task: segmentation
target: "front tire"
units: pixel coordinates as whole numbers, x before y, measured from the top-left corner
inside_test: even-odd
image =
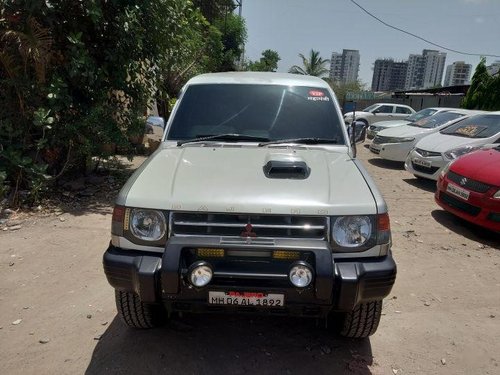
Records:
[[[382,308],[382,300],[372,302],[364,303],[357,305],[351,312],[344,314],[344,319],[340,328],[340,335],[350,338],[365,338],[375,333],[378,327],[381,316]]]
[[[132,293],[115,290],[115,300],[118,313],[125,324],[132,328],[145,329],[157,327],[163,325],[166,321],[166,312],[162,306],[160,305],[144,303],[140,299],[136,294]]]

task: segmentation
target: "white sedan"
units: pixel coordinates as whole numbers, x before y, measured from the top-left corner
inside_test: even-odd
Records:
[[[369,126],[367,132],[367,138],[372,139],[376,136],[378,132],[388,128],[391,128],[409,124],[425,119],[441,112],[453,110],[456,108],[436,107],[432,107],[423,109],[403,119],[384,121],[377,122]]]
[[[414,109],[406,105],[390,103],[376,103],[362,110],[363,111],[349,112],[344,114],[344,120],[347,124],[351,124],[355,114],[356,121],[363,122],[365,126],[366,126],[379,121],[404,119],[416,112]]]
[[[378,133],[370,145],[370,151],[379,155],[381,158],[394,161],[405,162],[409,152],[414,148],[415,144],[423,138],[444,128],[459,120],[460,118],[476,114],[480,111],[472,111],[457,109],[445,111],[413,123],[383,130]]]
[[[478,149],[487,144],[500,144],[500,111],[484,114],[475,115],[459,121],[437,133],[429,135],[418,142],[415,147],[409,154],[405,163],[405,169],[417,177],[428,178],[426,179],[437,180],[440,173],[447,164],[460,156]]]

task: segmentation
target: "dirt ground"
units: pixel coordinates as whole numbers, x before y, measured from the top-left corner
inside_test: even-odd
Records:
[[[368,340],[348,340],[333,336],[324,330],[321,321],[296,319],[246,316],[187,316],[176,318],[165,328],[147,331],[128,330],[116,316],[113,290],[107,283],[101,265],[102,254],[109,240],[111,206],[105,201],[70,212],[27,215],[19,230],[0,230],[0,361],[3,374],[247,374],[500,374],[500,240],[497,236],[460,221],[439,208],[433,201],[434,183],[416,180],[397,163],[382,162],[360,146],[359,156],[376,180],[389,204],[393,234],[393,252],[398,265],[398,276],[391,295],[385,300],[382,320],[377,333]]]

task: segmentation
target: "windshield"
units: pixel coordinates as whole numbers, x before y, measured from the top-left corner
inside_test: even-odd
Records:
[[[448,127],[440,132],[444,134],[452,135],[470,138],[487,138],[495,135],[500,132],[500,115],[475,115],[477,116],[470,117]]]
[[[461,113],[451,112],[442,112],[437,114],[420,120],[407,125],[423,128],[429,128],[427,129],[435,128],[455,119],[465,116],[465,115]]]
[[[364,112],[370,112],[379,107],[379,105],[378,104],[375,104],[371,105],[362,110]]]
[[[413,114],[406,118],[407,121],[414,122],[424,118],[426,118],[435,114],[437,111],[436,109],[428,108],[419,111]]]
[[[327,90],[322,88],[251,84],[202,84],[189,86],[183,96],[179,105],[167,136],[167,140],[189,140],[220,135],[230,135],[230,137],[214,137],[218,140],[237,141],[249,141],[252,137],[257,141],[273,141],[285,139],[305,138],[334,139],[340,144],[344,144],[341,122],[330,95]]]

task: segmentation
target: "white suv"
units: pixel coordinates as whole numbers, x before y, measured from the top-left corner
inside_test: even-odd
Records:
[[[103,260],[106,276],[116,291],[117,310],[126,324],[136,328],[149,328],[159,325],[174,312],[247,312],[324,318],[345,337],[367,337],[376,331],[381,315],[383,298],[389,294],[396,277],[396,266],[391,253],[391,236],[387,206],[375,184],[359,160],[355,159],[335,94],[326,82],[316,77],[271,73],[238,72],[201,75],[190,80],[183,89],[165,128],[163,142],[155,153],[136,171],[119,193],[112,218],[112,238]]]

